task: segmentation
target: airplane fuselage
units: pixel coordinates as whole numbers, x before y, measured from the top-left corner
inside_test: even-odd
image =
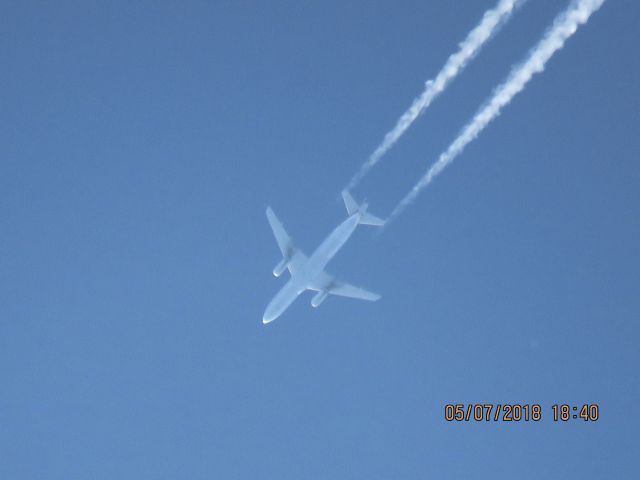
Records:
[[[267,323],[279,317],[307,287],[311,282],[322,274],[326,265],[344,245],[352,235],[359,223],[362,213],[356,212],[335,228],[313,253],[295,276],[291,276],[289,280],[269,303],[263,315],[263,322]]]

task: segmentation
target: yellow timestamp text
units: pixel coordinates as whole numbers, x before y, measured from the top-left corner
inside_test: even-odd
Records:
[[[465,404],[460,403],[456,404],[446,404],[444,410],[444,419],[448,422],[538,422],[543,419],[543,407],[538,403],[529,404],[473,403]],[[600,416],[599,404],[584,404],[580,405],[564,404],[554,404],[551,408],[551,417],[554,422],[568,422],[572,420],[578,420],[594,422],[598,420]]]

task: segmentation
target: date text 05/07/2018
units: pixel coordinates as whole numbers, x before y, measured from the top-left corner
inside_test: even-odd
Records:
[[[455,421],[462,422],[474,421],[479,422],[488,422],[492,421],[499,422],[537,422],[543,419],[543,409],[540,404],[518,404],[471,403],[467,404],[445,404],[444,415],[445,420],[451,422]],[[589,421],[593,422],[599,420],[599,404],[578,404],[580,405],[560,404],[551,405],[551,418],[556,422],[567,422],[573,420]]]

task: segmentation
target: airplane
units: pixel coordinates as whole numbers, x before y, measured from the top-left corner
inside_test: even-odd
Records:
[[[309,258],[301,250],[296,247],[271,208],[267,207],[266,214],[283,257],[273,270],[273,275],[279,277],[287,268],[290,273],[290,279],[275,296],[267,306],[263,316],[263,323],[268,324],[280,316],[304,290],[312,290],[318,292],[311,301],[311,307],[317,307],[326,299],[329,294],[371,301],[379,300],[380,295],[335,279],[332,275],[328,274],[324,269],[327,264],[343,246],[355,230],[358,225],[384,226],[385,221],[367,212],[368,203],[363,202],[360,206],[347,191],[343,190],[342,195],[348,214],[348,218],[335,228]]]

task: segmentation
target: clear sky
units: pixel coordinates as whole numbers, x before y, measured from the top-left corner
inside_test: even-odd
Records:
[[[607,1],[501,115],[382,235],[363,226],[329,265],[331,274],[384,295],[377,304],[332,297],[316,310],[309,306],[312,294],[303,294],[280,319],[265,327],[261,321],[264,308],[285,281],[270,274],[280,255],[264,214],[270,204],[303,251],[310,252],[346,214],[337,194],[493,1],[362,1],[343,2],[253,1],[5,2],[1,17],[0,212],[0,478],[15,479],[408,478],[638,478],[640,294],[640,122],[639,3],[631,0]],[[569,1],[530,0],[352,193],[380,216],[388,214]],[[445,403],[540,403],[544,418],[539,423],[449,423],[444,420]],[[551,404],[600,404],[600,419],[595,423],[552,421]]]

